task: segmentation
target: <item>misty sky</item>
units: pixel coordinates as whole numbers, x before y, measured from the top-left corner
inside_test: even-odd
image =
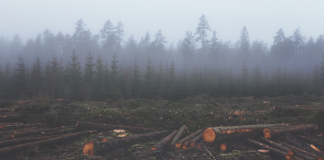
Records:
[[[90,29],[93,34],[97,34],[109,18],[115,26],[119,21],[123,21],[125,33],[124,40],[127,40],[130,35],[133,35],[138,42],[145,34],[147,30],[151,34],[151,41],[160,28],[169,44],[173,42],[175,46],[179,40],[184,38],[187,30],[195,33],[201,15],[205,14],[211,29],[217,31],[217,37],[225,42],[229,40],[234,43],[239,39],[241,30],[243,26],[247,27],[251,41],[256,39],[263,40],[269,44],[273,43],[273,37],[279,28],[283,28],[286,36],[292,35],[295,29],[300,27],[301,34],[308,39],[311,35],[315,40],[320,34],[324,34],[324,1],[320,0],[230,0],[165,0],[161,1],[153,0],[99,0],[93,1],[77,0],[0,0],[0,35],[10,39],[16,34],[20,35],[24,42],[29,38],[35,38],[38,33],[48,29],[55,35],[61,30],[64,34],[73,34],[76,21],[82,18],[86,25],[86,29]]]

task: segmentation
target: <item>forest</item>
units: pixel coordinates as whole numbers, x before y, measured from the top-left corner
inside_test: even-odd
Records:
[[[237,42],[223,41],[217,38],[217,31],[212,30],[204,14],[197,21],[197,29],[193,31],[184,31],[184,38],[176,44],[168,43],[160,29],[153,37],[148,32],[138,41],[132,36],[124,38],[123,22],[118,22],[115,26],[110,20],[106,21],[99,33],[93,34],[86,26],[82,19],[78,20],[75,25],[75,30],[74,34],[52,33],[48,28],[24,44],[17,34],[10,40],[4,37],[0,37],[0,99],[25,99],[48,98],[56,99],[65,98],[77,101],[114,101],[122,99],[134,99],[138,98],[155,99],[161,99],[175,101],[198,95],[205,94],[214,97],[241,97],[252,96],[256,98],[265,96],[270,97],[289,95],[299,95],[310,94],[321,95],[324,88],[324,35],[319,35],[316,39],[303,37],[298,27],[291,36],[285,35],[283,29],[279,29],[274,35],[272,44],[268,44],[261,40],[249,40],[248,27],[243,27]]]

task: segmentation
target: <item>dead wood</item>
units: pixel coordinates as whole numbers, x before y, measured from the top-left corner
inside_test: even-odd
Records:
[[[156,138],[160,138],[166,135],[169,132],[166,130],[164,131],[159,131],[147,133],[140,134],[122,138],[111,139],[107,141],[103,142],[94,142],[92,141],[85,144],[83,150],[83,154],[92,155],[97,155],[102,154],[115,149],[127,146],[131,146],[131,145],[136,143],[141,142],[149,141]]]
[[[306,137],[307,136],[297,135],[297,137],[309,143],[315,144],[323,148],[324,148],[324,143],[320,141]]]
[[[180,149],[182,144],[183,144],[187,141],[189,141],[194,138],[194,137],[198,135],[202,132],[204,131],[201,129],[200,129],[195,132],[182,139],[175,144],[175,147],[179,149]]]
[[[38,126],[42,125],[39,123],[31,124],[27,124],[13,123],[15,124],[5,125],[1,125],[0,123],[0,129],[3,130],[16,129],[21,128],[25,128]]]
[[[0,112],[9,112],[10,111],[9,108],[0,108]]]
[[[28,131],[17,131],[12,133],[11,136],[12,138],[25,137],[23,136],[37,135],[39,134],[44,135],[48,135],[64,133],[73,131],[76,128],[72,128],[72,126],[61,126],[63,127],[49,128],[43,129],[39,129]]]
[[[296,133],[304,131],[307,129],[316,129],[317,127],[316,125],[310,124],[306,124],[302,125],[286,126],[278,126],[266,128],[263,131],[264,138],[271,139],[269,138],[274,137],[282,135],[288,133]]]
[[[60,135],[51,135],[53,136],[48,136],[36,137],[32,137],[15,139],[0,141],[0,145],[1,149],[2,147],[6,147],[20,144],[31,142],[37,141],[39,140],[51,138],[59,136]]]
[[[277,105],[272,107],[274,108],[272,109],[312,109],[316,110],[323,109],[317,106],[307,105]]]
[[[291,155],[290,155],[286,152],[280,150],[269,146],[257,141],[247,138],[245,140],[250,143],[254,145],[258,146],[264,149],[271,150],[269,151],[273,153],[281,156],[288,160],[292,160],[293,159]]]
[[[199,135],[195,137],[192,141],[190,141],[189,145],[192,147],[196,146],[200,140],[202,140],[203,137],[203,133],[200,133]]]
[[[289,155],[294,156],[295,156],[295,152],[290,148],[288,148],[285,146],[279,143],[277,143],[268,139],[261,137],[262,140],[266,142],[272,146],[284,151],[288,153]]]
[[[109,131],[113,129],[123,129],[136,133],[141,133],[153,131],[155,131],[157,130],[152,128],[136,127],[130,126],[118,125],[104,124],[100,123],[96,123],[86,122],[78,121],[76,124],[76,128],[82,130],[90,129],[104,131]]]
[[[208,128],[204,130],[203,134],[203,138],[207,143],[211,143],[220,141],[238,139],[236,138],[241,138],[249,136],[261,135],[264,128],[275,126],[279,126],[288,125],[286,124],[262,124],[258,125],[246,125],[240,126],[222,127],[218,127]]]
[[[176,130],[162,140],[160,141],[151,148],[151,152],[152,151],[160,149],[164,149],[162,148],[169,143],[174,137],[178,131],[179,130]]]
[[[220,149],[222,151],[226,151],[227,149],[227,144],[228,146],[227,142],[223,142],[222,144],[221,142]]]
[[[277,142],[290,148],[294,150],[295,150],[295,152],[298,156],[308,158],[304,156],[308,156],[314,158],[318,160],[323,160],[323,158],[319,156],[312,153],[306,151],[294,146],[288,144],[284,142],[277,141]]]
[[[9,120],[16,119],[20,119],[20,115],[18,114],[8,114],[4,115],[0,115],[0,120]]]
[[[175,136],[172,140],[170,144],[172,146],[174,146],[176,143],[176,141],[177,143],[183,134],[185,130],[185,129],[189,128],[185,125],[183,125],[179,130]]]
[[[73,138],[79,136],[86,135],[92,132],[88,131],[81,131],[83,132],[70,133],[62,135],[57,137],[46,139],[41,140],[29,143],[21,144],[22,145],[17,145],[0,149],[0,155],[2,156],[7,155],[13,152],[17,152],[17,151],[25,149],[31,146],[38,145],[42,145],[56,142],[64,140]]]

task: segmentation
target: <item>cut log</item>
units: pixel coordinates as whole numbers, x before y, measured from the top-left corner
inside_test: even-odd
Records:
[[[274,108],[272,109],[313,109],[315,110],[324,109],[317,106],[307,105],[277,105],[272,107]]]
[[[287,127],[283,126],[277,127],[273,127],[265,128],[263,131],[264,138],[271,139],[269,138],[274,137],[282,135],[288,133],[296,133],[301,132],[307,129],[316,129],[317,127],[316,125],[310,124],[305,124],[303,125],[296,125]]]
[[[0,108],[0,112],[9,112],[10,111],[9,108]]]
[[[142,142],[149,141],[156,138],[160,138],[166,135],[167,135],[168,131],[166,130],[164,131],[159,131],[147,133],[140,134],[122,138],[111,139],[107,141],[103,142],[94,142],[92,141],[85,144],[83,150],[83,154],[92,155],[97,155],[102,154],[115,149],[126,146],[130,146],[138,142]]]
[[[5,125],[1,125],[0,123],[0,129],[3,130],[15,129],[22,128],[34,127],[42,125],[43,124],[37,123],[33,124],[17,124]]]
[[[314,154],[301,149],[294,146],[288,144],[284,142],[276,141],[279,143],[285,145],[285,146],[290,148],[298,152],[295,152],[298,156],[308,158],[306,157],[305,156],[305,155],[316,159],[319,160],[323,160],[323,158],[319,156]]]
[[[203,146],[207,145],[206,144],[206,143],[203,139],[195,146],[199,149],[203,149]]]
[[[284,151],[288,153],[289,155],[294,156],[295,156],[295,152],[290,148],[288,148],[285,146],[279,143],[277,143],[268,139],[261,137],[262,140],[265,141],[272,146]]]
[[[18,114],[9,114],[5,115],[0,115],[0,120],[4,120],[11,119],[9,120],[14,119],[20,119],[20,115]]]
[[[258,146],[264,149],[271,150],[269,151],[273,153],[281,156],[288,160],[292,160],[293,159],[291,155],[290,155],[286,152],[280,150],[269,146],[257,141],[247,138],[245,140],[250,143],[254,145]]]
[[[221,142],[220,149],[222,151],[226,151],[227,149],[227,142],[223,142],[222,144]]]
[[[189,128],[185,125],[183,125],[179,130],[175,136],[172,140],[170,144],[172,146],[174,146],[176,143],[176,141],[177,143],[183,134],[185,130],[185,129]]]
[[[160,141],[151,148],[151,151],[162,149],[163,149],[163,147],[169,143],[174,137],[178,131],[179,130],[176,130],[162,140]]]
[[[188,144],[192,147],[193,147],[198,144],[199,141],[202,140],[203,136],[203,133],[201,133],[191,141],[190,140],[190,144]]]
[[[14,139],[2,141],[0,141],[0,148],[16,145],[25,143],[32,142],[44,139],[53,138],[58,136],[60,135],[54,135],[50,136],[36,137],[29,138],[31,137],[26,138]]]
[[[182,144],[183,144],[187,141],[189,141],[193,139],[194,137],[198,135],[202,132],[204,131],[201,129],[200,129],[195,132],[182,139],[175,144],[175,147],[179,149],[180,149]]]
[[[84,130],[88,130],[90,129],[104,131],[109,131],[113,129],[123,129],[136,133],[143,133],[148,132],[155,131],[157,130],[152,128],[136,127],[131,126],[117,125],[106,124],[98,123],[84,122],[78,121],[76,124],[76,128],[79,129]]]
[[[73,131],[76,128],[71,128],[71,126],[61,126],[63,127],[50,128],[44,129],[40,129],[29,131],[22,131],[14,132],[11,134],[12,138],[15,138],[27,136],[40,134],[44,135],[48,135],[64,133]]]
[[[320,141],[306,137],[307,136],[297,135],[297,137],[309,143],[315,144],[323,148],[324,148],[324,143]]]
[[[253,114],[264,114],[270,112],[267,110],[258,110],[253,112],[255,113]]]
[[[203,135],[203,139],[208,143],[212,143],[216,141],[231,140],[237,138],[242,138],[242,137],[258,135],[262,134],[263,129],[268,127],[277,126],[283,126],[288,124],[261,124],[259,125],[248,125],[240,126],[222,127],[218,127],[208,128],[204,130]]]
[[[31,146],[38,145],[42,145],[56,142],[64,140],[68,140],[75,137],[90,134],[91,132],[89,131],[84,131],[80,132],[72,133],[64,134],[64,135],[52,138],[46,139],[41,140],[29,143],[21,144],[22,145],[17,145],[0,149],[0,155],[2,156],[7,155],[13,152],[16,153],[17,153],[17,151],[25,149]]]

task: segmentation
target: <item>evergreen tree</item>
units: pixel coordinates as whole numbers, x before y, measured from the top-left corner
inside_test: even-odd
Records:
[[[262,77],[261,70],[259,66],[259,64],[257,64],[253,70],[252,75],[252,84],[253,88],[252,86],[253,93],[252,95],[256,98],[261,97],[262,95]]]
[[[162,99],[163,96],[165,96],[164,93],[165,85],[165,81],[166,77],[164,77],[164,75],[163,66],[161,62],[160,61],[159,70],[159,71],[156,76],[157,92],[157,97],[161,99]],[[168,69],[168,65],[166,62],[166,72]]]
[[[140,71],[137,63],[135,60],[135,62],[132,73],[132,93],[133,97],[140,97],[141,93],[140,75]]]
[[[219,44],[218,40],[216,36],[216,32],[214,29],[213,34],[213,35],[210,42],[211,42],[210,49],[212,55],[217,56],[219,48]]]
[[[82,73],[80,63],[78,60],[78,56],[76,54],[74,50],[71,57],[71,60],[68,65],[67,68],[67,72],[68,82],[67,82],[69,89],[70,93],[70,97],[75,100],[79,100],[78,101],[82,100]]]
[[[248,96],[248,70],[246,65],[244,61],[243,64],[241,72],[241,76],[240,81],[241,85],[240,89],[241,87],[241,94],[244,96]]]
[[[167,77],[167,83],[166,88],[167,98],[173,100],[174,100],[175,94],[174,96],[175,90],[175,86],[176,88],[175,83],[176,79],[175,78],[175,68],[174,63],[172,60],[169,70],[168,68]]]
[[[96,70],[94,73],[95,76],[94,81],[94,90],[93,95],[94,93],[94,99],[98,101],[102,101],[105,100],[106,96],[106,84],[108,80],[107,78],[109,77],[105,76],[105,70],[104,66],[102,62],[102,60],[100,54],[98,58],[97,58],[95,66]],[[106,73],[108,74],[108,70]]]
[[[250,45],[249,37],[246,27],[244,26],[241,32],[240,44],[240,48],[244,59],[247,60],[248,60],[249,55],[249,51]]]
[[[205,48],[205,42],[207,38],[207,32],[210,31],[211,31],[209,27],[209,26],[208,22],[204,14],[200,17],[200,21],[196,30],[196,33],[195,34],[199,36],[196,39],[196,41],[200,41],[202,45],[202,48],[203,58],[204,60]]]
[[[114,53],[112,61],[111,60],[112,64],[110,67],[111,68],[110,75],[110,96],[113,100],[117,100],[117,99],[121,98],[119,85],[120,85],[118,80],[119,74],[120,73],[118,69],[120,67],[117,65],[118,61],[116,58],[117,57]]]
[[[92,54],[90,51],[89,54],[87,57],[86,68],[85,66],[84,72],[84,76],[85,92],[85,97],[87,100],[91,100],[92,99],[93,89],[94,73],[94,68],[95,64],[93,63],[93,59]]]
[[[152,43],[152,48],[153,46],[154,50],[156,53],[160,53],[160,54],[164,52],[165,50],[165,43],[167,43],[167,40],[166,42],[164,35],[163,37],[162,32],[160,29],[156,35],[155,34],[155,39]]]
[[[31,71],[31,77],[32,93],[32,98],[35,98],[35,93],[39,93],[37,92],[41,91],[42,87],[42,75],[41,66],[41,62],[39,57],[38,56],[33,64]]]
[[[121,46],[122,38],[124,35],[123,24],[122,22],[118,22],[117,26],[115,27],[114,36],[115,34],[116,45],[116,49],[119,53],[120,52],[122,48]]]
[[[150,63],[152,63],[151,59],[149,58],[147,62],[146,71],[144,77],[145,94],[144,94],[146,98],[152,99],[155,94],[154,91],[155,86],[154,88],[154,77],[155,79],[154,70],[154,66]]]
[[[22,95],[26,94],[26,89],[25,91],[27,84],[27,70],[25,66],[24,60],[22,58],[20,54],[18,58],[18,63],[16,64],[15,73],[15,79],[14,84],[16,88],[16,95]]]
[[[139,44],[139,49],[142,54],[149,54],[151,42],[150,40],[150,36],[148,32],[147,32],[144,38],[142,38]]]

